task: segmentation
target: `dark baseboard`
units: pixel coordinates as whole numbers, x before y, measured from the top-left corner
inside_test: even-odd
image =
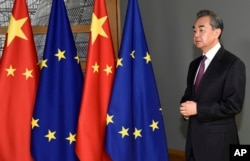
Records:
[[[170,161],[185,161],[185,152],[181,150],[171,149],[168,150]]]

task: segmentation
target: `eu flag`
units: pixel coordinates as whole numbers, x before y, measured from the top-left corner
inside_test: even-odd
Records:
[[[41,73],[40,78],[32,122],[32,147],[31,151],[35,161],[76,161],[78,159],[75,153],[76,130],[81,99],[83,79],[83,73],[82,73],[77,53],[73,36],[65,7],[64,0],[53,0],[49,22],[48,29],[43,58],[40,64]]]
[[[106,150],[113,161],[168,161],[168,151],[162,113],[155,79],[151,62],[151,58],[149,53],[143,28],[138,4],[137,0],[129,0],[128,5],[120,51],[118,57],[116,74],[107,116],[106,143],[105,141]]]

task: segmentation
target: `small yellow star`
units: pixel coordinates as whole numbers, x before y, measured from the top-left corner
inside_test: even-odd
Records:
[[[158,121],[156,122],[153,120],[152,119],[152,124],[150,126],[152,129],[153,132],[155,129],[159,129],[158,124],[159,122]]]
[[[112,66],[110,66],[106,65],[106,68],[104,70],[106,73],[106,75],[110,75],[108,74],[112,73]]]
[[[123,66],[122,62],[123,58],[119,58],[117,59],[116,68],[118,68],[119,66]]]
[[[73,58],[76,59],[78,64],[80,63],[80,59],[78,55],[77,55]]]
[[[97,71],[97,74],[99,70],[99,66],[96,61],[95,63],[92,67],[93,69],[93,73],[96,73]]]
[[[147,51],[145,58],[144,56],[144,60],[145,59],[147,64],[149,64],[147,63],[151,61],[151,58],[149,54],[148,53]]]
[[[26,67],[26,71],[22,74],[26,76],[26,80],[31,77],[33,77],[32,72],[34,71],[32,70],[28,70]]]
[[[65,139],[70,141],[68,142],[71,144],[73,144],[71,143],[76,141],[76,134],[69,133],[69,136]]]
[[[129,128],[127,128],[127,129],[122,126],[122,130],[117,133],[120,133],[122,136],[123,139],[125,136],[129,136],[128,132]]]
[[[111,115],[111,117],[108,113],[106,119],[106,124],[108,125],[110,123],[114,123],[113,120],[114,115]]]
[[[107,19],[107,16],[105,16],[101,18],[98,19],[96,15],[94,14],[96,13],[93,13],[92,18],[91,28],[90,31],[91,29],[92,40],[92,44],[94,43],[98,35],[100,35],[104,37],[108,37],[102,26],[103,26],[103,25]]]
[[[54,55],[58,57],[58,61],[59,61],[63,58],[64,59],[66,59],[65,54],[64,56],[65,52],[66,51],[60,51],[62,50],[58,49],[58,52]]]
[[[7,46],[9,46],[12,41],[13,41],[15,37],[17,37],[27,40],[27,38],[23,31],[22,30],[22,26],[24,25],[28,18],[27,17],[17,20],[15,18],[12,14],[11,16],[9,26],[7,32],[8,33]]]
[[[137,138],[138,137],[142,137],[141,132],[143,130],[140,130],[136,128],[135,129],[135,130],[133,134],[135,137],[136,140]]]
[[[134,60],[135,58],[135,54],[134,56],[135,52],[134,50],[133,50],[130,55]]]
[[[32,129],[35,127],[39,127],[38,123],[39,119],[34,119],[32,116],[32,123],[31,121]]]
[[[48,65],[47,67],[47,62],[48,60],[46,58],[44,61],[43,59],[40,63],[40,69],[42,69],[46,67],[47,69]]]
[[[4,70],[8,71],[7,72],[7,76],[11,75],[14,76],[14,71],[17,70],[13,68],[11,64],[10,67]]]
[[[49,142],[53,139],[56,139],[55,135],[56,131],[52,132],[53,131],[48,130],[48,134],[44,136],[47,137]]]

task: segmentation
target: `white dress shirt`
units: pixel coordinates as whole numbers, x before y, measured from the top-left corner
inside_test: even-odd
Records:
[[[204,55],[208,58],[205,60],[205,69],[204,74],[206,70],[214,57],[220,48],[221,46],[220,42],[219,44],[218,42],[215,46],[206,53],[201,54]],[[197,70],[196,75],[194,82],[195,84],[196,79],[200,66],[199,67]]]

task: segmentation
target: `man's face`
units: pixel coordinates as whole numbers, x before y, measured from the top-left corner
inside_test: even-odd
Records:
[[[210,24],[210,17],[208,16],[203,16],[205,17],[198,18],[195,22],[194,26],[193,27],[193,38],[195,46],[200,49],[205,53],[213,47],[219,42],[219,36],[221,32],[221,30],[219,29],[213,29],[211,25]]]

